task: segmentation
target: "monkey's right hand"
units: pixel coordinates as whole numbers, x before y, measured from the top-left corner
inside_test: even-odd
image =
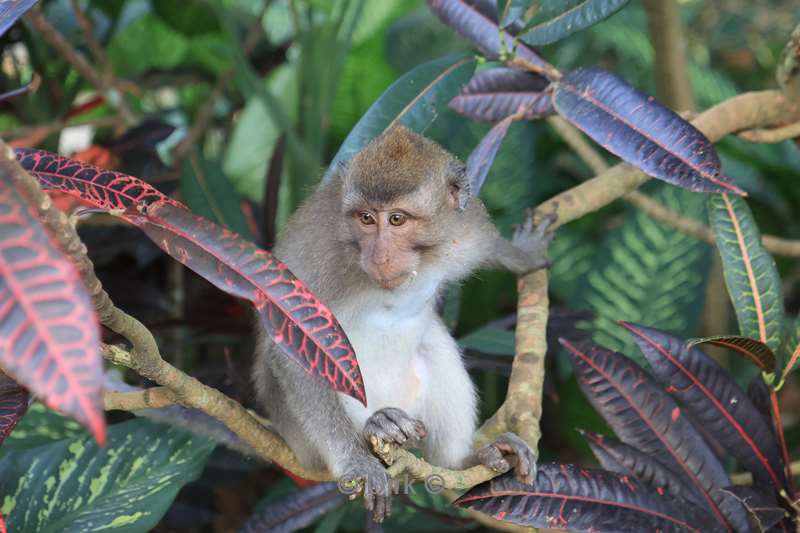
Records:
[[[421,440],[426,436],[427,432],[423,422],[410,416],[403,409],[387,407],[374,412],[368,419],[363,430],[366,441],[371,443],[371,437],[376,437],[385,443],[393,443],[401,446],[409,440]]]
[[[347,460],[343,475],[338,478],[339,490],[352,497],[359,492],[363,493],[365,509],[372,514],[373,520],[378,523],[391,516],[391,505],[392,481],[382,463],[376,458],[370,455],[365,455]]]

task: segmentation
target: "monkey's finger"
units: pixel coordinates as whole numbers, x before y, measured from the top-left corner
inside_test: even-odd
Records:
[[[373,512],[375,505],[375,495],[373,491],[366,487],[363,494],[364,500],[364,506],[367,511]]]
[[[506,459],[503,456],[502,452],[496,444],[491,444],[478,451],[478,458],[480,463],[496,472],[504,473],[510,469],[510,465]]]

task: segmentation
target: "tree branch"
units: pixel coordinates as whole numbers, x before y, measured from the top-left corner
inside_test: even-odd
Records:
[[[659,99],[669,107],[676,110],[693,110],[695,106],[688,70],[686,55],[686,40],[684,36],[679,7],[675,0],[645,0],[644,3],[651,43],[654,49],[655,57],[654,65]]]

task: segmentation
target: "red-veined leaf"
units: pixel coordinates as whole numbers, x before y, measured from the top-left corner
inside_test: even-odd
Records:
[[[543,76],[510,68],[494,68],[478,72],[462,90],[460,94],[450,101],[449,106],[460,114],[476,120],[495,122],[524,109],[523,118],[530,120],[547,116],[554,113],[550,92],[545,90],[549,83]]]
[[[0,445],[11,432],[27,410],[30,402],[30,397],[26,389],[0,371]]]
[[[499,148],[515,116],[509,116],[496,124],[484,137],[470,155],[466,164],[466,170],[469,187],[469,195],[463,196],[467,200],[473,196],[477,196],[493,163]],[[466,205],[459,206],[462,210]]]
[[[426,0],[427,5],[442,22],[452,28],[475,45],[490,59],[498,59],[505,50],[509,54],[513,53],[515,58],[522,60],[533,65],[544,65],[544,62],[539,55],[523,43],[515,43],[514,38],[508,32],[501,30],[496,20],[496,6],[494,6],[494,12],[490,15],[475,5],[464,0]]]
[[[567,36],[589,27],[611,16],[623,7],[630,0],[574,0],[568,1],[563,0],[556,2],[542,2],[540,10],[531,22],[530,27],[525,29],[519,38],[523,41],[533,46],[539,46],[553,43]]]
[[[583,469],[573,465],[546,463],[538,465],[536,487],[525,485],[516,480],[513,473],[508,473],[476,486],[455,501],[455,505],[484,513],[496,519],[525,526],[591,533],[616,533],[622,531],[658,531],[701,533],[723,531],[710,517],[692,505],[665,494],[660,494],[634,478],[601,470]]]
[[[348,500],[336,483],[319,483],[294,492],[270,502],[251,516],[239,531],[243,533],[259,533],[263,532],[282,533],[289,533],[309,526],[321,516],[345,504]]]
[[[42,150],[26,148],[16,148],[15,153],[22,167],[38,179],[44,190],[62,192],[81,199],[87,205],[108,211],[122,211],[133,208],[141,209],[158,201],[179,204],[142,180],[126,174],[107,170]]]
[[[271,338],[287,355],[310,374],[323,381],[333,389],[350,395],[367,405],[363,382],[354,351],[345,333],[329,309],[323,304],[275,257],[234,233],[169,202],[159,202],[149,206],[144,214],[131,210],[124,216],[140,228],[163,250],[225,292],[253,302]]]
[[[710,510],[720,525],[731,531],[720,508],[723,499],[718,490],[731,484],[727,474],[719,460],[673,399],[662,390],[644,370],[624,355],[593,345],[576,346],[564,339],[558,339],[570,355],[578,382],[587,397],[622,441],[656,458],[682,478],[695,493],[696,501]],[[733,520],[738,524],[747,522],[746,512],[742,508],[740,515]]]
[[[609,151],[654,177],[689,190],[703,192],[732,192],[745,195],[744,191],[729,182],[720,172],[721,164],[713,145],[701,132],[674,112],[607,71],[593,68],[580,68],[566,74],[555,86],[553,101],[556,111]]]
[[[775,371],[776,363],[776,359],[775,355],[769,347],[765,344],[749,337],[730,335],[721,335],[687,340],[687,347],[699,346],[703,344],[709,344],[729,349],[740,355],[760,368],[764,372],[770,373]]]
[[[91,302],[74,266],[62,252],[38,219],[37,214],[22,193],[12,183],[7,161],[0,165],[0,365],[18,382],[43,399],[46,404],[73,417],[91,430],[98,442],[105,442],[105,421],[102,406],[102,360],[100,354],[99,333]]]
[[[762,246],[759,231],[747,203],[742,198],[726,195],[713,195],[708,200],[709,220],[715,235],[715,241],[723,263],[725,281],[737,316],[741,335],[754,338],[769,346],[775,353],[780,348],[784,308],[781,285],[774,259]]]
[[[789,518],[785,510],[781,508],[774,498],[759,490],[753,487],[743,486],[733,486],[721,489],[732,496],[742,504],[751,516],[753,523],[757,525],[756,531],[764,532],[769,531],[776,531],[771,528],[777,525],[785,518]],[[789,529],[783,528],[780,530],[788,533]]]
[[[786,484],[780,450],[771,430],[746,394],[720,366],[698,348],[687,347],[681,339],[659,330],[628,323],[620,322],[630,333],[649,363],[656,377],[683,405],[706,430],[760,482],[771,485],[779,492]]]
[[[612,472],[632,476],[652,486],[661,494],[665,491],[673,496],[690,501],[694,498],[694,492],[685,484],[683,480],[655,458],[615,439],[591,432],[580,431],[603,468]]]

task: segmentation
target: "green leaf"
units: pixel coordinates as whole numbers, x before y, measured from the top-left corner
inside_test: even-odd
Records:
[[[167,70],[178,66],[183,60],[188,48],[187,39],[153,14],[146,14],[133,22],[122,31],[115,35],[108,48],[109,62],[115,66],[116,75],[138,75],[151,68],[158,68]]]
[[[28,411],[14,430],[6,439],[0,448],[0,456],[18,450],[24,450],[83,434],[81,426],[76,422],[48,408],[39,402],[35,402],[30,407]]]
[[[506,330],[490,326],[486,326],[470,333],[460,338],[458,342],[463,349],[472,349],[486,354],[499,355],[508,355],[513,356],[515,352],[515,335],[514,331]]]
[[[685,235],[637,210],[631,210],[621,227],[612,231],[601,249],[596,253],[594,266],[587,276],[585,283],[572,307],[590,309],[596,317],[593,323],[594,339],[597,343],[640,360],[642,356],[635,347],[634,341],[616,324],[618,320],[658,326],[679,336],[688,337],[693,332],[704,301],[704,287],[708,271],[710,248],[707,244]],[[692,219],[698,219],[704,215],[704,196],[664,184],[656,188],[653,198],[659,203]]]
[[[513,23],[523,15],[527,9],[529,9],[533,3],[533,0],[498,0],[497,4],[498,18],[501,27],[504,28]]]
[[[183,163],[180,181],[180,187],[181,193],[188,207],[195,213],[205,217],[236,233],[253,242],[254,238],[241,209],[240,198],[229,181],[220,165],[201,156],[194,149]]]
[[[152,529],[167,510],[181,486],[199,476],[214,445],[210,440],[176,428],[137,419],[109,427],[107,446],[99,448],[87,434],[34,448],[11,452],[0,459],[0,512],[6,516],[10,531],[51,532],[55,533],[99,531],[109,529],[120,532],[140,532]]]
[[[558,41],[571,34],[589,27],[610,16],[622,8],[629,0],[564,0],[557,2],[543,2],[541,10],[531,21],[531,26],[518,37],[526,43],[533,46],[539,46],[548,44]]]
[[[716,245],[722,258],[725,281],[737,318],[741,335],[760,340],[777,353],[781,343],[784,307],[780,281],[774,260],[762,246],[760,233],[750,210],[743,198],[716,193],[708,198],[709,221],[715,235]],[[781,369],[781,361],[776,363]]]
[[[457,54],[441,58],[419,66],[404,75],[389,87],[362,117],[347,137],[339,149],[323,179],[330,179],[336,171],[340,163],[347,161],[370,141],[392,124],[400,123],[417,132],[423,132],[436,118],[440,109],[446,108],[447,103],[455,96],[469,79],[474,71],[476,62],[472,57],[465,54]]]

